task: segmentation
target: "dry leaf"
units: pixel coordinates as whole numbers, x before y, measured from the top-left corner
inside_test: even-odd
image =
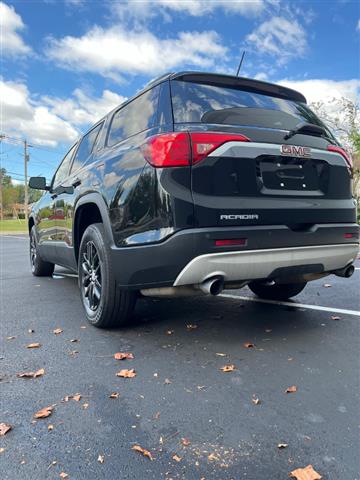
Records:
[[[121,369],[116,375],[116,376],[126,378],[132,378],[136,376],[136,373],[134,369],[129,369],[131,370],[125,369]]]
[[[257,405],[261,403],[260,399],[254,396],[253,395],[252,402],[256,405]]]
[[[73,343],[79,342],[79,340],[77,339],[71,339],[70,342]]]
[[[57,335],[63,332],[64,331],[60,328],[57,328],[53,330],[53,332],[56,336]]]
[[[83,409],[87,409],[89,405],[88,403],[84,403],[82,406]]]
[[[208,455],[208,460],[212,461],[217,460],[218,460],[218,457],[213,453],[212,453]]]
[[[226,365],[220,368],[221,371],[226,372],[231,372],[235,370],[236,369],[235,365],[231,364],[230,365]]]
[[[189,324],[186,326],[188,330],[190,330],[197,329],[198,327],[198,325],[194,324]]]
[[[3,447],[0,448],[0,453],[3,453],[5,450],[5,448]]]
[[[63,472],[61,472],[59,476],[60,476],[60,478],[65,480],[65,479],[69,478],[69,475],[67,473]]]
[[[186,438],[182,438],[181,441],[182,445],[185,446],[189,446],[191,444],[190,440]]]
[[[293,393],[297,392],[297,386],[292,386],[288,387],[285,391],[285,393]]]
[[[246,348],[254,348],[255,346],[255,344],[251,343],[245,343],[242,345]]]
[[[47,428],[48,428],[48,431],[52,431],[54,429],[54,425],[50,424],[49,424]]]
[[[40,348],[41,346],[41,344],[39,343],[32,343],[28,345],[27,344],[27,348],[31,349],[36,348]]]
[[[176,454],[175,453],[172,457],[172,459],[176,461],[176,462],[180,462],[182,459],[181,457]]]
[[[223,353],[216,353],[217,356],[224,357],[227,355]]]
[[[119,393],[115,392],[114,392],[110,394],[109,397],[109,398],[116,399],[119,397]]]
[[[286,443],[280,443],[277,445],[279,449],[284,449],[288,447],[288,444]]]
[[[99,455],[97,461],[102,464],[103,464],[105,459],[103,455]]]
[[[33,417],[37,419],[42,418],[46,418],[50,416],[52,414],[53,408],[51,405],[40,410],[33,415]]]
[[[150,459],[151,460],[153,460],[153,458],[150,452],[147,450],[138,445],[133,445],[131,449],[140,453],[144,456]]]
[[[80,326],[81,329],[86,329],[87,327],[83,325],[84,326]]]
[[[45,371],[43,368],[42,368],[34,372],[26,372],[17,374],[17,377],[22,378],[36,378],[40,376],[44,375]]]
[[[4,423],[0,423],[0,436],[3,436],[7,433],[12,429],[12,426],[9,424]]]
[[[164,381],[164,384],[171,384],[172,383],[170,379],[166,378]]]
[[[268,333],[272,332],[272,329],[265,329],[265,332]]]
[[[327,283],[326,282],[323,286],[323,287],[328,288],[332,287],[332,285]]]
[[[114,358],[117,360],[129,359],[133,359],[134,357],[132,353],[128,352],[119,352],[114,354]]]
[[[303,468],[299,468],[291,472],[289,475],[291,478],[295,478],[297,480],[321,480],[322,476],[317,472],[313,469],[312,465],[308,465],[307,467]]]
[[[160,418],[160,412],[156,412],[155,416],[154,414],[154,419],[157,420]]]
[[[341,317],[337,316],[331,316],[332,321],[333,320],[337,320],[336,321],[341,319]]]
[[[12,340],[16,338],[16,336],[10,336],[6,337],[6,340]]]
[[[80,394],[76,394],[71,398],[77,402],[79,402],[81,398],[81,395]]]
[[[166,334],[168,335],[172,335],[174,332],[174,330],[167,330]]]

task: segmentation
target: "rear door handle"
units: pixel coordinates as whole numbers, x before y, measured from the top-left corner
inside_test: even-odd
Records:
[[[81,180],[77,178],[78,179],[76,179],[72,182],[72,186],[75,188],[79,186],[80,184],[81,186]]]

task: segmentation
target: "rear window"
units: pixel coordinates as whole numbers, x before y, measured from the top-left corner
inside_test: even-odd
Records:
[[[331,133],[305,103],[278,98],[271,96],[232,88],[174,80],[171,84],[171,89],[174,119],[174,123],[196,123],[219,124],[252,126],[287,130],[292,129],[300,122],[307,122],[324,127],[329,136],[334,137]]]

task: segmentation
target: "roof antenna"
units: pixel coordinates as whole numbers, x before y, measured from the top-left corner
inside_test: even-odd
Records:
[[[239,74],[244,58],[246,52],[244,51],[246,50],[244,50],[241,57],[237,71],[236,76],[239,76]]]

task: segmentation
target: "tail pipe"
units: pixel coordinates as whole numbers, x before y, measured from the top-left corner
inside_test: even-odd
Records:
[[[334,274],[340,277],[349,278],[353,275],[355,269],[354,265],[349,265],[341,269],[335,271]]]
[[[217,295],[221,293],[224,288],[224,281],[222,277],[214,277],[202,282],[199,286],[200,290],[206,294]]]

